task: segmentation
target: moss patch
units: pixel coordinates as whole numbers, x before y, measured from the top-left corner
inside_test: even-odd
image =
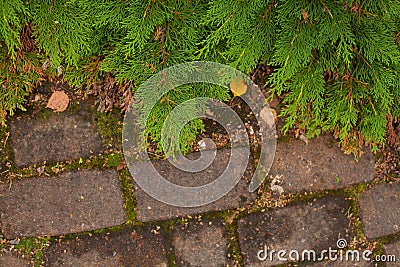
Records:
[[[15,245],[14,247],[15,249],[26,257],[31,259],[35,267],[38,267],[43,266],[43,252],[45,248],[47,248],[50,243],[51,239],[49,238],[43,238],[39,237],[37,238],[25,238],[20,240],[19,244]]]
[[[96,111],[95,114],[95,122],[103,138],[104,143],[108,148],[113,149],[118,151],[122,151],[122,118],[123,120],[122,114],[118,113],[117,109],[113,109],[111,112],[103,113]]]
[[[127,215],[127,223],[139,226],[143,223],[138,222],[136,219],[135,199],[133,191],[133,183],[132,178],[127,168],[120,170],[119,173],[121,188],[123,192],[123,196],[125,204],[125,208]]]
[[[229,247],[228,256],[233,262],[235,267],[236,266],[244,266],[244,260],[241,253],[237,228],[237,219],[234,219],[232,222],[228,221],[225,217],[225,221],[224,226],[227,237],[229,244],[228,249]]]

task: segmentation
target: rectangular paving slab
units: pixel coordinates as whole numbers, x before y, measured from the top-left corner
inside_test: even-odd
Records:
[[[81,236],[71,240],[64,240],[51,244],[49,248],[45,253],[45,266],[53,267],[60,266],[82,267],[125,266],[156,267],[167,267],[168,265],[166,254],[166,250],[164,246],[165,240],[164,235],[161,231],[156,232],[152,232],[148,229],[125,229],[125,230],[91,236]]]
[[[134,186],[136,197],[137,220],[145,222],[146,221],[165,220],[190,215],[215,211],[225,210],[242,206],[249,203],[255,199],[256,194],[249,192],[248,188],[252,173],[252,164],[249,163],[244,175],[233,189],[227,194],[218,200],[209,204],[198,207],[179,207],[166,204],[159,201],[150,196],[145,192],[136,184]],[[220,176],[224,172],[229,160],[230,149],[218,150],[214,162],[204,171],[193,173],[186,172],[178,169],[173,166],[166,160],[152,161],[153,165],[163,177],[173,183],[184,186],[191,187],[200,186],[211,182]],[[187,158],[195,158],[199,153],[193,153]]]
[[[103,150],[102,139],[95,123],[88,116],[84,116],[77,113],[74,114],[62,113],[48,115],[44,117],[37,116],[34,118],[27,116],[16,118],[10,123],[12,146],[14,154],[14,162],[17,167],[23,167],[45,161],[62,161],[83,158],[99,153]]]
[[[245,216],[238,221],[238,232],[240,245],[244,259],[245,266],[272,266],[286,262],[283,260],[278,260],[277,251],[284,249],[286,254],[280,256],[290,261],[295,261],[305,259],[314,260],[314,255],[310,250],[315,251],[316,259],[320,258],[322,249],[337,249],[337,242],[338,238],[343,238],[346,242],[351,240],[347,227],[349,226],[349,221],[345,214],[350,206],[343,197],[326,197],[318,200],[306,203],[297,203],[284,208],[278,208]],[[300,254],[296,255],[292,250],[296,251]]]
[[[397,241],[389,244],[385,244],[384,247],[384,256],[381,256],[382,260],[386,262],[386,266],[388,267],[392,267],[399,266],[400,264],[400,240]]]
[[[8,252],[0,251],[0,266],[5,267],[25,267],[32,266],[32,264],[28,260],[23,258],[20,256],[16,255],[16,253],[12,253]]]
[[[192,222],[188,225],[183,226],[177,225],[174,230],[173,237],[173,243],[177,266],[196,266],[200,267],[219,266],[232,266],[232,262],[228,258],[228,242],[224,232],[223,221],[219,219],[214,220],[203,220],[200,222]]]
[[[370,149],[366,149],[365,154],[356,162],[353,156],[344,154],[337,145],[337,141],[330,135],[322,135],[322,136],[309,140],[307,146],[304,141],[298,140],[282,141],[277,143],[276,151],[274,161],[270,171],[270,175],[275,176],[280,175],[283,182],[282,186],[285,192],[318,191],[342,188],[363,182],[370,181],[374,178],[374,157]]]
[[[115,170],[82,170],[78,171],[65,172],[55,176],[44,176],[14,181],[11,187],[7,184],[1,184],[0,191],[0,218],[5,238],[10,239],[19,237],[49,235],[54,236],[93,230],[122,224],[126,221],[126,217],[118,175]]]
[[[385,183],[376,186],[360,194],[360,198],[361,218],[364,225],[364,230],[366,237],[371,239],[400,232],[400,183],[387,184]]]

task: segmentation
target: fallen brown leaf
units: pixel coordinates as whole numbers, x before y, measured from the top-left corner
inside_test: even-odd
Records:
[[[121,170],[126,167],[126,165],[125,161],[121,162],[117,167],[117,171]]]
[[[55,91],[51,96],[47,104],[46,108],[50,108],[51,109],[55,112],[62,112],[66,110],[68,106],[69,102],[69,98],[67,94],[63,91]]]

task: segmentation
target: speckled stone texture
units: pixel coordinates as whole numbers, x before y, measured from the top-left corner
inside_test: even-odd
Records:
[[[224,233],[224,228],[222,224],[222,220],[204,220],[200,222],[193,222],[186,226],[176,226],[173,236],[173,244],[175,252],[177,266],[188,267],[196,266],[201,267],[208,267],[231,266],[231,262],[228,258],[228,242]]]
[[[238,229],[240,245],[244,259],[245,266],[271,266],[283,263],[285,261],[279,261],[276,254],[271,259],[269,251],[287,250],[286,258],[289,260],[289,251],[296,250],[301,253],[304,250],[314,250],[317,255],[324,249],[331,247],[336,250],[336,244],[338,237],[350,240],[351,233],[348,232],[349,221],[345,214],[347,212],[349,205],[342,197],[326,197],[315,201],[302,204],[301,202],[284,208],[274,209],[261,213],[256,213],[248,215],[238,221]],[[264,260],[265,254],[265,248],[267,248],[267,256]],[[259,254],[260,250],[264,251]]]
[[[364,225],[364,231],[367,238],[372,239],[400,232],[400,182],[390,184],[386,184],[386,183],[378,185],[360,194],[360,198],[361,218]]]
[[[356,162],[353,156],[344,154],[337,145],[337,141],[330,135],[322,135],[322,136],[309,140],[307,145],[302,140],[293,140],[278,142],[275,155],[274,161],[270,171],[270,175],[275,176],[280,175],[283,182],[282,187],[284,191],[292,193],[304,191],[318,191],[342,188],[363,182],[370,181],[374,178],[374,157],[370,149],[365,148],[365,154]]]
[[[166,250],[163,244],[165,243],[163,233],[155,233],[148,229],[127,229],[119,231],[91,236],[83,236],[70,240],[64,240],[51,244],[49,248],[45,253],[45,266],[53,267],[60,266],[83,267],[89,266],[93,267],[116,266],[164,267],[168,266]]]
[[[126,221],[126,216],[117,172],[113,170],[83,170],[67,172],[54,176],[44,176],[14,181],[11,187],[7,184],[0,184],[0,218],[5,238],[10,239],[20,237],[49,235],[54,236],[105,228],[122,224]]]
[[[103,148],[101,135],[98,131],[97,127],[90,117],[79,114],[74,114],[63,113],[59,114],[52,114],[45,117],[38,117],[32,118],[28,116],[17,117],[10,123],[12,146],[14,154],[14,162],[17,167],[23,167],[45,161],[62,161],[83,158],[102,152]]]

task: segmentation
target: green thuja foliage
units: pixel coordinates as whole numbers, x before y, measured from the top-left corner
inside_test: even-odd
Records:
[[[16,56],[15,60],[9,56],[9,52],[0,42],[0,119],[0,123],[4,125],[6,116],[8,111],[11,116],[17,108],[24,110],[23,104],[27,96],[34,86],[40,79],[40,75],[37,69],[36,69],[39,64],[39,58],[33,53],[29,53],[22,57]]]
[[[330,130],[335,132],[349,149],[354,148],[360,140],[384,142],[387,114],[398,113],[399,106],[400,74],[400,52],[394,38],[399,29],[400,2],[396,1],[285,1],[278,9],[277,21],[283,30],[277,35],[272,63],[280,68],[272,75],[270,82],[274,85],[273,90],[278,93],[289,92],[285,98],[286,107],[282,114],[286,119],[286,129],[298,123],[312,135],[322,130]]]
[[[49,0],[45,1],[39,0],[29,2],[29,10],[31,10],[34,33],[33,35],[37,42],[38,47],[45,53],[50,61],[50,67],[58,67],[63,64],[67,66],[72,65],[77,65],[79,60],[88,56],[90,51],[90,39],[91,35],[90,22],[88,7],[79,1],[73,1],[61,0],[53,1]]]
[[[229,64],[247,73],[261,60],[277,68],[268,81],[272,86],[272,91],[280,95],[284,94],[284,107],[281,116],[285,118],[285,131],[296,125],[310,136],[318,135],[323,130],[333,131],[349,151],[357,148],[358,144],[364,141],[384,142],[387,114],[399,114],[400,74],[400,51],[396,42],[400,29],[400,3],[396,1],[305,1],[237,1],[233,3],[225,1],[210,1],[208,13],[204,20],[205,24],[213,26],[199,53],[204,58],[213,58],[219,55]]]
[[[36,71],[36,67],[39,63],[36,55],[30,52],[25,54],[19,53],[21,46],[21,34],[30,14],[26,6],[23,1],[6,1],[0,4],[0,123],[4,125],[7,112],[12,115],[17,108],[24,110],[23,104],[34,84],[39,80],[39,76]]]
[[[326,131],[334,132],[347,150],[355,152],[362,143],[369,142],[375,144],[384,142],[388,115],[400,117],[400,2],[395,0],[370,1],[366,0],[343,0],[339,1],[317,0],[245,0],[230,1],[218,0],[167,1],[163,0],[101,0],[97,1],[81,0],[34,0],[27,2],[11,0],[0,4],[0,31],[2,92],[0,102],[0,112],[11,111],[22,106],[24,99],[34,83],[41,77],[40,69],[49,69],[48,75],[61,75],[76,88],[92,90],[93,85],[106,78],[109,89],[119,86],[116,91],[128,96],[124,90],[134,90],[159,70],[181,63],[196,60],[208,60],[227,64],[248,74],[260,63],[271,65],[275,70],[268,80],[272,92],[282,96],[284,100],[281,115],[285,121],[285,130],[297,127],[311,137]],[[147,122],[147,133],[152,141],[162,144],[161,127],[168,113],[179,104],[194,97],[203,96],[226,100],[230,97],[226,89],[209,85],[186,85],[174,89],[161,98],[151,112],[151,120]],[[201,120],[194,120],[186,125],[180,138],[180,148],[187,151],[196,134],[204,130]],[[33,30],[30,36],[37,49],[26,50],[21,37],[27,24]],[[150,90],[141,95],[142,99],[151,98],[153,94]],[[97,90],[101,96],[101,85]],[[14,81],[12,86],[5,82]]]
[[[207,12],[201,22],[207,30],[207,36],[200,44],[200,48],[197,54],[199,59],[206,59],[223,63],[228,63],[233,67],[239,69],[245,73],[249,73],[256,67],[257,63],[261,60],[269,62],[273,53],[273,47],[279,28],[275,21],[276,13],[276,5],[275,1],[228,1],[218,0],[208,2]]]
[[[20,40],[19,35],[21,31],[25,18],[28,13],[28,9],[23,3],[22,1],[4,1],[0,6],[0,13],[1,17],[0,22],[0,35],[2,43],[7,47],[6,53],[1,55],[7,55],[7,51],[10,54],[11,58],[16,59],[16,49],[18,49],[20,45]]]
[[[195,55],[199,48],[199,44],[204,36],[204,27],[201,23],[206,11],[206,6],[203,1],[138,1],[130,1],[125,11],[127,15],[121,21],[121,27],[123,36],[103,62],[102,69],[114,73],[118,82],[133,81],[138,86],[158,71],[177,64],[195,60]],[[176,106],[190,99],[197,97],[206,97],[215,98],[223,101],[229,99],[228,91],[224,88],[210,85],[183,85],[168,92],[151,111],[149,120],[147,121],[146,130],[151,139],[159,144],[158,149],[161,150],[161,143],[165,144],[167,140],[162,140],[161,131],[163,124],[171,110]],[[196,119],[191,121],[182,129],[179,141],[180,149],[186,152],[190,149],[190,145],[195,139],[197,134],[204,130],[201,119]],[[149,90],[140,96],[145,101],[154,95],[153,91]]]

